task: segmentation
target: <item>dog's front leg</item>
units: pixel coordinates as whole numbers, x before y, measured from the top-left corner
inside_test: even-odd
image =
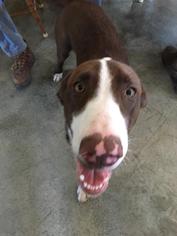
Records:
[[[88,199],[87,194],[82,190],[81,186],[78,186],[77,191],[77,197],[79,202],[86,202]]]

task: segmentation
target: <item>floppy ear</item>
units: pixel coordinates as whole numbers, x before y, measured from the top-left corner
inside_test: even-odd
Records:
[[[141,99],[141,103],[140,104],[141,108],[144,108],[147,104],[147,98],[146,93],[143,86],[142,85],[142,90]]]
[[[64,72],[63,71],[63,75],[62,78],[59,83],[59,89],[57,93],[57,97],[58,97],[62,105],[64,105],[65,96],[67,87],[67,82],[72,73],[72,70],[68,70]]]

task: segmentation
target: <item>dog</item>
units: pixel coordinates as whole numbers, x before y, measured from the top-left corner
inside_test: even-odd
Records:
[[[55,30],[58,61],[58,74],[55,75],[55,80],[60,80],[58,96],[64,108],[64,112],[66,127],[66,132],[73,151],[76,163],[76,169],[78,185],[77,193],[79,202],[85,202],[88,198],[97,197],[107,189],[112,172],[123,160],[128,150],[128,134],[135,123],[137,119],[140,109],[146,105],[146,94],[139,78],[135,72],[129,65],[126,51],[122,45],[115,28],[111,21],[100,7],[92,3],[78,0],[72,2],[64,8],[57,20]],[[77,67],[62,77],[63,64],[72,49],[76,53]]]

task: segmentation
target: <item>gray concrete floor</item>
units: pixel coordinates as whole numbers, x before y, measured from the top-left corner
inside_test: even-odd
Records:
[[[51,72],[56,62],[56,53],[53,33],[56,11],[55,7],[47,5],[42,15],[50,37],[43,40],[33,20],[30,16],[14,18],[17,26],[31,46],[36,56],[36,62],[33,69],[33,82],[30,87],[20,92],[15,90],[10,78],[9,67],[12,61],[1,53],[0,58],[0,189],[0,236],[129,236],[177,236],[177,97],[173,92],[172,86],[169,78],[161,63],[159,54],[163,47],[169,44],[177,45],[177,0],[145,0],[144,5],[132,5],[132,0],[112,0],[104,3],[104,8],[113,20],[124,39],[129,55],[131,64],[143,80],[148,96],[148,105],[142,112],[135,127],[130,136],[130,148],[126,159],[122,166],[115,171],[108,190],[99,198],[82,205],[77,202],[75,190],[75,168],[70,149],[65,140],[64,123],[62,108],[56,97],[57,86],[51,82]],[[68,66],[74,66],[74,60],[72,57],[68,62]]]

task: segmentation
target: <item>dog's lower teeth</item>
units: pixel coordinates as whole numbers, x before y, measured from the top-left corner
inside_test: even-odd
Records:
[[[98,190],[102,188],[103,186],[103,184],[102,184],[95,186],[89,184],[85,182],[83,184],[83,186],[89,190],[94,190],[92,191],[97,190]],[[80,177],[80,180],[84,181],[83,180],[82,180],[84,176],[82,178],[82,174]]]
[[[105,182],[108,182],[109,178],[108,176],[105,180]]]
[[[84,181],[84,177],[85,179],[84,175],[80,175],[80,180],[83,181]]]

